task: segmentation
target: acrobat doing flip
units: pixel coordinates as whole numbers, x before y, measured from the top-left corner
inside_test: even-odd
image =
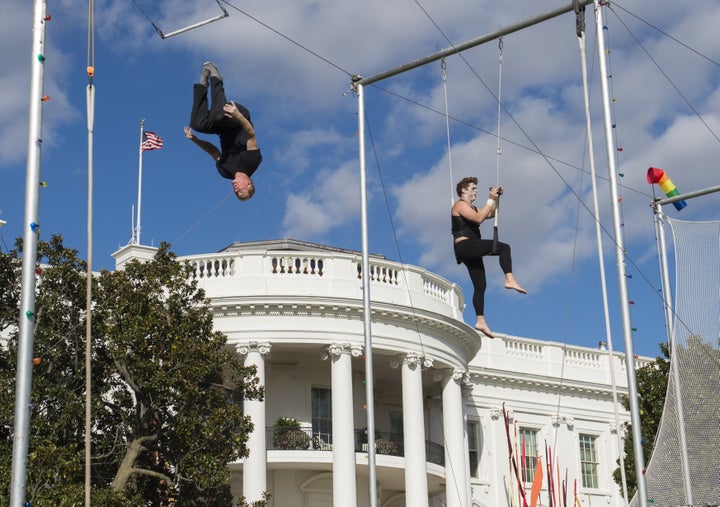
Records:
[[[186,137],[211,156],[216,163],[216,167],[221,176],[232,181],[233,191],[239,199],[244,201],[254,196],[255,190],[251,177],[257,169],[262,160],[250,114],[247,108],[232,101],[227,101],[222,76],[214,63],[206,62],[203,66],[199,82],[193,85],[193,103],[189,126],[184,127]],[[193,128],[196,132],[219,135],[220,149],[210,142],[200,139],[193,133]],[[210,89],[211,103],[208,109],[208,88]]]

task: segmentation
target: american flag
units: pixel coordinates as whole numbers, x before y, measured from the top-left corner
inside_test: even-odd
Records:
[[[163,146],[163,142],[162,138],[158,136],[153,132],[145,131],[143,134],[143,140],[141,146],[141,152],[161,149]]]

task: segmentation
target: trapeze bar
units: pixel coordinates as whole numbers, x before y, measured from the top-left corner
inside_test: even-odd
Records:
[[[444,49],[425,57],[377,74],[372,76],[358,79],[355,83],[365,86],[402,73],[407,71],[441,59],[488,42],[496,40],[500,37],[523,29],[574,10],[576,6],[574,2],[568,6],[562,7],[544,14],[520,23],[503,28],[497,31],[466,42],[447,49]],[[594,2],[592,0],[581,0],[578,5],[583,7]]]
[[[157,30],[161,38],[165,39],[205,25],[229,16],[228,12],[224,8],[220,3],[220,0],[215,0],[222,11],[222,14],[207,20],[199,22],[184,28],[176,30],[172,32],[165,34],[160,30]]]
[[[696,191],[674,196],[669,198],[660,199],[655,202],[660,205],[670,204],[678,201],[692,198],[701,196],[720,191],[720,186],[714,186],[699,190]]]

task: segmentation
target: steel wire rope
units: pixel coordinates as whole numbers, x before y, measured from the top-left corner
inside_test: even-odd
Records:
[[[620,23],[627,31],[636,44],[641,48],[648,58],[658,69],[689,107],[696,115],[703,125],[705,125],[710,133],[716,140],[720,140],[685,96],[672,81],[667,74],[647,50],[618,14],[614,11],[609,3],[606,5]],[[659,298],[664,308],[666,296],[662,294],[662,290],[653,284],[631,257],[626,254],[626,259],[635,267],[642,278],[653,290],[655,297]],[[670,309],[673,316],[682,326],[688,333],[693,333],[688,324],[676,313],[674,308],[671,305]],[[720,359],[716,358],[703,344],[703,347],[707,354],[707,358],[720,366]],[[697,51],[687,45],[668,35],[667,36],[693,52],[698,53]],[[655,200],[655,187],[651,186],[652,191],[653,201]],[[608,61],[609,69],[612,62],[612,58],[608,55]],[[716,65],[718,64],[707,57],[706,59]],[[612,135],[617,136],[617,129],[615,129]],[[610,79],[610,85],[614,84]],[[612,70],[609,75],[613,75]]]
[[[651,62],[655,65],[658,70],[683,100],[696,117],[697,117],[716,141],[720,142],[720,138],[705,120],[698,110],[694,106],[690,101],[658,63],[642,43],[617,14],[612,10],[612,6],[608,4],[608,9],[614,14],[638,46],[646,55]],[[717,65],[717,63],[711,60],[715,65]]]
[[[93,232],[93,144],[95,91],[93,80],[95,69],[95,43],[94,0],[88,0],[87,68],[88,82],[86,90],[88,142],[88,175],[87,208],[88,212],[87,223],[87,251],[86,295],[85,374],[85,430],[84,441],[85,445],[84,484],[84,497],[85,507],[90,507],[91,503],[92,419],[92,297],[92,288]]]
[[[162,39],[163,35],[163,34],[159,27],[157,26],[149,16],[142,8],[138,3],[137,0],[132,0],[134,4],[152,26],[157,33]]]
[[[628,32],[634,41],[643,51],[650,60],[678,93],[696,115],[699,120],[707,127],[710,133],[715,139],[720,141],[701,116],[697,112],[693,105],[687,100],[685,96],[672,81],[667,74],[652,57],[642,44],[616,12],[612,11],[610,4],[606,4],[609,10],[613,13],[620,23]],[[637,270],[646,283],[654,289],[653,294],[660,299],[663,306],[666,304],[665,297],[660,289],[655,286],[638,266],[630,258],[626,253],[626,257]],[[676,314],[675,309],[671,306],[671,311],[673,316],[689,334],[694,332],[689,326],[681,317]],[[717,358],[704,346],[708,359],[720,366],[720,359]],[[612,51],[607,57],[610,76],[614,75],[611,66],[612,66]],[[613,135],[617,140],[617,127],[613,131]],[[652,190],[652,195],[655,196],[655,189],[653,185]],[[612,90],[613,81],[610,79],[610,85]],[[683,46],[693,50],[682,43]],[[613,107],[612,112],[616,113]],[[622,198],[620,204],[622,207]],[[615,122],[613,118],[613,126]],[[619,166],[619,160],[617,165]]]
[[[451,201],[451,206],[453,205],[455,198],[454,200],[453,186],[454,182],[452,162],[451,142],[450,137],[449,115],[447,91],[446,59],[442,57],[441,65],[443,89],[445,112],[445,121],[448,158],[449,172]]]
[[[351,77],[353,74],[326,58],[254,16],[232,4],[227,0],[220,0],[224,3],[264,27],[326,63],[336,69]],[[504,106],[501,107],[511,118],[525,136],[532,143],[532,149],[508,138],[501,137],[502,141],[516,146],[531,152],[541,155],[557,174],[557,171],[550,161],[555,161],[576,169],[581,169],[569,163],[561,161],[542,152],[529,136],[517,123]],[[372,84],[373,87],[404,100],[438,114],[445,115],[442,112],[376,84]],[[459,51],[458,54],[496,101],[501,104],[497,97],[490,89]],[[448,117],[459,123],[492,135],[496,135],[495,133],[461,120],[449,114]],[[427,13],[417,0],[414,0],[433,23],[449,43],[452,45],[452,43]],[[643,195],[649,197],[651,194],[627,187],[632,191]],[[563,182],[568,185],[563,178]]]
[[[577,192],[576,193],[564,178],[563,178],[544,153],[542,153],[536,144],[503,105],[498,94],[498,96],[493,95],[498,104],[498,119],[500,115],[500,108],[504,109],[512,121],[527,138],[537,151],[551,167],[565,184],[568,189],[575,195],[578,203],[578,209],[576,217],[576,229],[573,250],[573,267],[575,257],[578,225],[581,205],[587,210],[599,226],[608,236],[612,238],[608,231],[600,224],[599,219],[587,206],[582,200]],[[420,4],[418,0],[414,1],[442,34],[449,43],[454,47],[453,44],[427,12]],[[460,52],[459,55],[485,87],[492,96],[492,92],[490,89],[470,65]],[[561,382],[560,391],[558,397],[558,412],[560,403],[562,396],[562,380],[564,373],[564,359],[563,361],[563,373],[561,373]],[[566,326],[566,341],[563,350],[563,356],[565,356],[567,347],[567,323]],[[571,303],[572,292],[570,290],[568,305],[572,304]],[[498,124],[498,143],[500,138],[499,129]],[[557,429],[555,433],[557,439]]]
[[[501,121],[502,111],[501,107],[502,101],[502,75],[503,53],[503,37],[498,37],[498,80],[497,105],[496,150],[496,179],[495,186],[500,187],[500,163],[502,154],[501,135]],[[495,204],[494,216],[492,254],[498,254],[499,250],[498,227],[500,202],[501,192],[499,192]]]
[[[211,215],[215,210],[232,196],[235,194],[231,191],[226,196],[222,198],[215,204],[208,209],[203,216],[181,233],[175,240],[169,243],[171,247],[176,244]],[[297,132],[282,146],[271,155],[268,159],[268,161],[276,157],[295,143],[300,136],[319,121],[318,119],[314,119]]]
[[[596,217],[589,207],[583,201],[580,195],[571,187],[567,181],[558,171],[552,161],[576,167],[549,156],[542,151],[521,125],[517,122],[512,114],[503,106],[503,110],[531,144],[533,148],[525,147],[516,142],[509,141],[517,146],[540,155],[560,179],[569,191],[581,204],[594,220],[599,222],[599,217]],[[638,272],[643,280],[655,291],[654,285],[633,258],[626,252],[626,258],[629,262]],[[487,85],[464,57],[458,50],[458,54],[475,76],[479,80],[494,99],[497,100],[497,98]],[[449,39],[419,3],[417,0],[415,2],[431,20],[452,47],[455,47]],[[609,230],[600,222],[600,227],[613,244],[617,247],[617,243]],[[622,188],[625,188],[642,195],[650,196],[650,194],[622,185],[618,185]],[[443,113],[426,106],[422,106],[439,114]],[[414,101],[406,99],[418,105],[422,105]],[[487,130],[477,128],[480,130],[489,133]],[[399,94],[393,94],[402,98]],[[465,123],[471,127],[473,125]]]
[[[657,31],[666,37],[670,39],[716,66],[720,67],[720,63],[711,58],[678,39],[669,34],[653,24],[626,9],[616,2],[614,0],[611,7],[615,6]],[[610,9],[617,17],[617,13],[616,13]]]
[[[349,77],[353,77],[353,74],[314,51],[301,44],[289,36],[279,31],[245,11],[234,5],[227,0],[221,0],[221,1],[242,14],[264,27],[295,45],[338,70],[344,73]]]
[[[419,328],[418,317],[411,293],[410,292],[407,274],[406,264],[403,259],[402,253],[400,248],[387,194],[386,187],[382,176],[382,172],[369,121],[366,113],[365,117],[373,156],[375,160],[378,176],[384,199],[399,261],[403,268],[402,271],[405,282],[406,291],[412,316],[412,321],[415,327],[421,352],[422,352],[421,365],[425,358],[425,349],[422,334]],[[444,425],[440,417],[440,429],[445,450],[449,453],[445,432]],[[452,460],[450,460],[450,464],[444,464],[449,467],[454,475],[453,469]],[[455,492],[460,499],[462,494],[456,489]]]
[[[562,359],[560,363],[560,379],[557,394],[557,400],[554,417],[559,421],[565,383],[565,370],[566,358],[568,353],[570,317],[572,313],[573,301],[573,295],[578,235],[581,212],[579,201],[576,208],[575,231],[573,236],[572,251],[567,296],[565,325],[563,337],[562,354]],[[580,47],[582,75],[586,102],[585,115],[586,120],[585,139],[582,159],[584,164],[585,157],[589,154],[591,165],[591,179],[595,177],[594,164],[594,159],[592,151],[592,145],[587,146],[592,139],[590,127],[590,112],[588,107],[587,74],[584,45],[584,39],[581,38]],[[585,31],[584,9],[576,9],[576,29],[579,38]],[[557,449],[559,434],[559,424],[553,426],[553,443],[551,449]],[[577,187],[582,191],[585,170],[580,172],[580,180]],[[603,276],[602,292],[605,300],[605,285]],[[549,482],[555,479],[549,476]],[[598,242],[602,235],[598,234]],[[550,463],[551,471],[554,464]],[[609,365],[612,369],[612,361]],[[594,181],[592,181],[594,191]],[[595,212],[597,216],[597,206]],[[600,250],[599,255],[603,255]],[[602,267],[602,258],[600,262]]]
[[[231,8],[240,13],[300,48],[336,69],[351,77],[351,73],[321,55],[269,25],[258,18],[243,10],[233,4],[227,0],[220,0]],[[209,209],[203,216],[186,230],[174,241],[170,244],[171,246],[179,241],[206,219],[222,204],[233,194],[229,193],[223,198]],[[159,29],[135,0],[133,0],[138,9],[147,19],[152,25],[158,33],[161,33]],[[290,141],[281,147],[280,151],[286,149],[300,134],[302,131],[293,136]],[[315,120],[308,125],[312,125],[318,121]]]
[[[574,237],[571,276],[574,269],[578,225],[581,205],[594,217],[594,215],[583,201],[578,193],[574,191],[567,181],[563,178],[547,157],[514,118],[503,104],[500,97],[502,80],[502,51],[503,47],[502,42],[502,38],[499,41],[499,61],[498,96],[494,95],[488,86],[460,52],[457,53],[496,101],[498,105],[498,116],[497,137],[498,143],[497,154],[498,158],[496,172],[499,181],[499,159],[501,151],[500,142],[500,121],[501,111],[504,110],[508,116],[526,137],[534,147],[536,152],[541,155],[575,196],[578,203],[576,218],[575,233]],[[454,48],[454,45],[444,32],[417,0],[415,2],[432,23],[445,38],[448,43]],[[567,346],[567,319],[566,321],[565,344],[563,348],[563,355],[565,355]],[[561,379],[560,394],[563,388],[562,383],[564,372],[564,360],[563,363],[563,373],[561,373]],[[572,287],[568,296],[568,305],[571,305]],[[609,231],[605,231],[609,236]],[[599,222],[599,218],[595,218]]]
[[[202,216],[186,229],[180,233],[178,237],[171,242],[168,242],[169,247],[173,247],[192,231],[196,228],[205,220],[219,207],[232,196],[234,196],[232,190],[208,209]],[[277,150],[267,159],[269,160],[277,156],[292,145],[305,131],[320,121],[316,118],[308,123],[305,127],[293,135],[290,140]],[[50,343],[46,351],[36,356],[41,359],[44,358],[56,348],[67,337],[63,336]],[[79,328],[82,325],[79,322],[76,326],[68,330],[70,332]],[[99,302],[95,309],[102,306],[102,302]]]
[[[425,104],[423,104],[411,98],[402,95],[389,89],[381,87],[376,84],[371,84],[372,87],[390,95],[436,114],[444,116],[445,113]],[[484,128],[473,124],[452,115],[448,117],[459,124],[483,133],[494,136],[497,134]],[[502,142],[516,147],[523,150],[540,155],[542,154],[536,149],[520,143],[507,137],[501,136]],[[565,166],[573,169],[579,172],[585,169],[572,163],[560,159],[551,155],[545,154],[548,159]],[[619,185],[627,190],[644,197],[651,198],[653,194],[623,185]],[[595,175],[599,179],[607,181],[607,177],[600,175]]]

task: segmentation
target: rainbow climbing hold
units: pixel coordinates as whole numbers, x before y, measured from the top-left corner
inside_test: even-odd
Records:
[[[649,184],[658,184],[667,197],[673,197],[681,194],[667,175],[664,170],[650,166],[647,173],[647,180]],[[673,206],[679,211],[686,207],[687,203],[683,200],[673,202]]]

